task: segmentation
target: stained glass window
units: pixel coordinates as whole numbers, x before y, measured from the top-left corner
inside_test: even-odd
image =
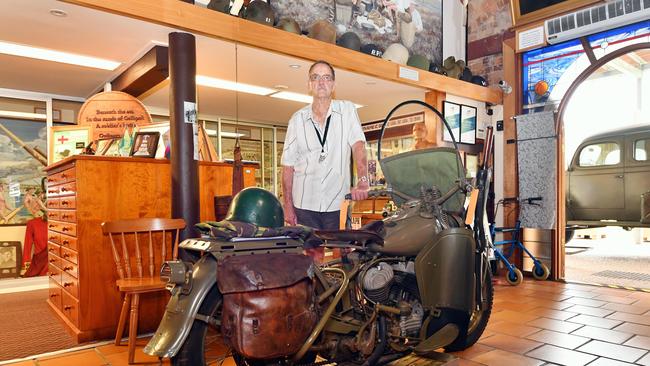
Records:
[[[523,93],[522,97],[524,113],[552,109],[561,101],[568,89],[577,77],[591,64],[580,41],[576,39],[565,42],[526,52],[523,54],[522,87]],[[602,32],[586,37],[593,50],[596,57],[600,58],[607,54],[634,43],[650,42],[650,20]]]

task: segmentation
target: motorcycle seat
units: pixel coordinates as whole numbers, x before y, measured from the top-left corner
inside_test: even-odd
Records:
[[[382,236],[375,232],[367,230],[319,230],[314,233],[318,238],[325,241],[342,242],[349,243],[353,242],[363,246],[374,244],[383,245],[384,240]]]

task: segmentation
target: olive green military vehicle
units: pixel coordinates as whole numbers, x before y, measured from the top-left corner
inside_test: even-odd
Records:
[[[569,165],[566,175],[566,192],[567,242],[572,237],[575,229],[609,226],[621,226],[627,229],[638,227],[650,227],[650,125],[628,127],[594,135],[584,140],[577,149]]]

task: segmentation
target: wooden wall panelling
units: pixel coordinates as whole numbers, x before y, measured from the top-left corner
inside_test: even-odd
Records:
[[[400,65],[348,49],[294,34],[214,11],[175,0],[132,0],[128,1],[112,0],[63,0],[67,2],[130,17],[194,33],[222,39],[262,49],[308,60],[324,59],[336,67],[358,73],[398,82],[409,85],[447,92],[456,95],[461,95],[468,98],[497,104],[501,104],[502,94],[500,90],[488,88],[413,68],[419,75],[419,82],[398,77]]]
[[[516,140],[516,122],[514,118],[519,112],[520,98],[521,90],[519,80],[519,65],[518,56],[515,51],[516,48],[514,36],[503,41],[503,61],[504,79],[508,84],[512,86],[512,92],[503,96],[503,113],[504,127],[503,140],[504,146],[503,193],[503,197],[518,197],[518,181],[517,148],[517,144],[507,144],[506,141],[511,139]],[[513,227],[518,216],[517,209],[513,213],[512,209],[502,208],[504,226],[509,227]],[[517,249],[510,259],[518,268],[522,268],[522,257],[521,250]]]

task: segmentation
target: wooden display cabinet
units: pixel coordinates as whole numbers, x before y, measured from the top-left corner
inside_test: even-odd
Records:
[[[49,305],[63,321],[77,342],[114,338],[122,301],[115,284],[117,278],[108,238],[102,235],[101,223],[105,221],[146,217],[171,217],[171,185],[170,164],[168,160],[90,156],[74,156],[47,167],[48,181],[47,187],[49,274]],[[214,196],[232,194],[232,164],[199,162],[200,204],[200,221],[214,220]],[[143,297],[140,306],[147,311],[140,311],[140,332],[152,331],[156,328],[161,318],[168,298],[167,294],[160,293]],[[254,186],[256,165],[244,165],[244,186]]]

